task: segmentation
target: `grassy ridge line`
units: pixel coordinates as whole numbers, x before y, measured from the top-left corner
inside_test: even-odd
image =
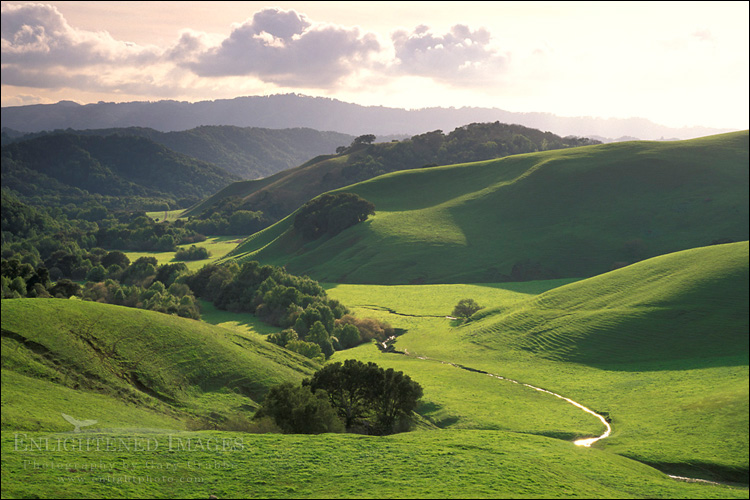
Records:
[[[519,269],[519,279],[538,279],[545,276],[592,276],[628,262],[707,244],[721,238],[748,240],[748,132],[740,132],[686,141],[617,143],[511,156],[497,160],[392,173],[338,190],[353,192],[376,204],[376,216],[333,237],[305,243],[291,231],[293,215],[245,241],[228,256],[239,260],[254,259],[283,266],[297,274],[307,274],[320,281],[381,284],[494,282],[509,278],[515,265],[531,260],[530,269]]]
[[[3,498],[28,498],[42,491],[51,498],[148,497],[191,498],[212,494],[220,498],[246,497],[250,489],[253,496],[264,498],[641,498],[747,498],[747,490],[718,486],[678,482],[643,464],[595,449],[584,449],[554,439],[494,431],[435,431],[410,433],[378,438],[349,435],[298,436],[290,435],[242,435],[216,432],[184,433],[172,436],[183,446],[169,449],[169,435],[114,435],[110,437],[153,439],[159,446],[156,450],[136,453],[119,452],[115,461],[111,452],[44,452],[22,451],[30,439],[41,439],[37,434],[23,435],[19,452],[15,450],[14,436],[4,433],[2,437]],[[24,468],[26,462],[78,464],[76,468]],[[203,442],[222,443],[225,439],[236,445],[225,450],[195,446],[199,438]]]
[[[286,381],[298,381],[314,372],[318,365],[307,359],[256,338],[204,323],[153,312],[99,303],[57,299],[17,299],[2,301],[3,366],[20,374],[71,387],[102,393],[118,399],[163,410],[165,405],[190,412],[207,413],[214,411],[226,414],[244,406],[252,408],[271,386]]]

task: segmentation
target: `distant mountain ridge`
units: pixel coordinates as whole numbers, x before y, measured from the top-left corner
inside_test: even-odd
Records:
[[[562,117],[547,113],[517,113],[494,108],[463,107],[458,109],[438,107],[410,110],[380,106],[364,106],[328,98],[306,96],[295,94],[252,96],[192,103],[174,101],[79,104],[67,100],[47,105],[43,104],[0,108],[0,116],[3,126],[25,132],[70,128],[83,129],[130,127],[147,127],[164,132],[184,130],[207,125],[232,125],[241,127],[288,128],[302,127],[355,135],[366,134],[386,135],[397,134],[417,134],[438,129],[450,130],[469,123],[498,121],[510,124],[517,124],[552,132],[558,135],[595,136],[610,138],[628,136],[643,139],[687,139],[731,131],[704,127],[671,128],[640,118],[619,119],[615,118]]]

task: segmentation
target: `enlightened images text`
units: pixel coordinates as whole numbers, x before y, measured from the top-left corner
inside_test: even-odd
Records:
[[[154,451],[160,449],[165,449],[171,451],[238,451],[244,449],[244,442],[242,437],[230,438],[219,438],[183,437],[171,435],[157,437],[139,437],[82,436],[30,437],[24,433],[15,433],[14,438],[14,451],[23,452],[49,451],[56,452],[79,452],[86,451],[121,452],[125,451],[140,452]]]

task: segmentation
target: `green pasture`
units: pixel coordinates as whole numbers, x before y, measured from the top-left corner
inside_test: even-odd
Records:
[[[677,481],[660,472],[705,479],[748,483],[748,314],[747,310],[748,242],[693,249],[651,259],[594,278],[490,284],[401,285],[397,286],[325,284],[328,295],[348,306],[357,315],[386,320],[401,333],[394,347],[403,354],[383,354],[371,343],[334,354],[332,362],[353,358],[406,372],[424,387],[419,430],[387,437],[348,435],[311,436],[184,431],[188,419],[197,414],[250,415],[268,387],[283,380],[298,381],[312,374],[318,365],[264,341],[264,335],[274,330],[248,314],[229,313],[202,302],[204,322],[111,305],[60,299],[18,299],[2,301],[3,430],[2,435],[2,494],[3,498],[54,497],[266,497],[669,498],[748,498],[748,489]],[[162,447],[153,450],[77,448],[24,448],[33,438],[37,444],[49,436],[54,445],[58,438],[151,439]],[[456,364],[510,378],[561,394],[612,418],[613,434],[590,448],[575,447],[571,440],[604,432],[601,421],[554,396],[484,374],[459,368]],[[486,307],[466,323],[448,318],[455,303],[469,297]],[[72,433],[60,413],[97,421],[90,432]],[[186,449],[187,438],[205,445]],[[170,449],[169,439],[182,444]]]
[[[747,285],[748,246],[746,242],[680,252],[633,265],[605,275],[558,286],[543,293],[542,283],[535,285],[538,294],[513,295],[476,315],[477,319],[460,327],[456,321],[433,316],[444,314],[445,305],[467,295],[465,285],[458,285],[459,294],[450,285],[430,286],[369,287],[360,285],[338,285],[328,288],[329,295],[354,308],[358,315],[374,315],[406,331],[396,342],[396,349],[410,355],[382,354],[370,344],[335,354],[334,361],[353,357],[404,370],[416,380],[432,380],[425,393],[434,405],[425,414],[439,424],[446,422],[456,426],[484,426],[493,416],[497,425],[518,425],[518,412],[527,416],[525,432],[541,433],[531,428],[560,400],[548,395],[550,408],[533,410],[518,399],[509,397],[502,381],[419,357],[451,362],[507,377],[561,394],[613,418],[613,435],[594,446],[656,465],[677,474],[711,478],[730,478],[747,483],[748,457],[748,338]],[[565,437],[564,427],[577,436],[584,428],[568,422],[551,431]],[[702,318],[712,306],[717,315]],[[593,416],[591,425],[604,429]],[[545,343],[538,340],[555,335]]]
[[[182,215],[185,211],[185,209],[179,209],[175,210],[163,211],[158,211],[146,212],[146,215],[151,218],[158,222],[162,222],[167,221],[172,222],[184,216]]]
[[[748,131],[682,141],[616,143],[518,155],[481,162],[396,172],[336,190],[356,193],[375,205],[375,216],[334,236],[307,242],[293,231],[294,214],[249,238],[227,257],[285,266],[291,272],[326,282],[373,284],[467,283],[594,276],[629,263],[672,252],[707,245],[715,241],[748,240]]]
[[[747,490],[718,485],[678,482],[643,464],[601,450],[581,448],[560,440],[508,432],[463,430],[459,431],[422,431],[383,437],[329,434],[316,436],[203,432],[140,433],[134,432],[29,433],[4,431],[2,435],[2,498],[205,498],[212,494],[220,498],[646,498],[747,498]]]
[[[231,251],[240,243],[243,241],[244,236],[213,236],[207,238],[205,241],[191,244],[178,245],[177,249],[184,248],[188,248],[193,245],[207,249],[210,253],[210,257],[206,259],[190,261],[181,261],[175,260],[175,252],[152,252],[124,251],[132,263],[140,257],[155,257],[159,265],[172,264],[179,262],[183,262],[191,271],[196,271],[208,264],[214,263],[219,260]]]

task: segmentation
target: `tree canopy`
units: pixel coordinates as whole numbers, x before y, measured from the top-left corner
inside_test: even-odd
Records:
[[[306,203],[295,216],[294,227],[306,240],[314,240],[326,235],[333,236],[354,225],[365,220],[375,213],[375,205],[353,193],[337,193],[335,194],[324,194]]]

